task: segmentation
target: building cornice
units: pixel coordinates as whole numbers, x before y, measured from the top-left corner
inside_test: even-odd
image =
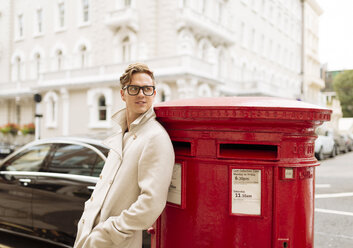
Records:
[[[301,0],[309,4],[312,9],[320,16],[322,14],[323,14],[324,11],[323,10],[317,2],[316,0]]]

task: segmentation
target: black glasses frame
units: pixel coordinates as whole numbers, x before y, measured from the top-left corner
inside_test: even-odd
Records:
[[[155,86],[142,86],[132,85],[128,85],[124,87],[123,90],[127,89],[128,94],[132,96],[135,96],[139,94],[141,89],[142,89],[143,94],[146,96],[152,96],[154,94],[155,90]],[[139,88],[137,92],[138,93],[133,94],[130,92],[130,88],[133,87]],[[152,87],[153,89],[152,93],[150,94],[146,94],[145,89]]]

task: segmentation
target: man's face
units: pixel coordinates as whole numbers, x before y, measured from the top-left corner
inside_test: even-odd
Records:
[[[142,88],[141,88],[137,95],[133,96],[128,94],[128,90],[127,89],[123,90],[122,88],[121,92],[121,96],[124,102],[126,102],[126,106],[129,116],[135,119],[140,115],[146,112],[152,105],[156,92],[154,91],[152,96],[145,96],[143,92]],[[129,85],[141,86],[154,86],[153,80],[152,79],[148,74],[144,73],[134,73],[131,78],[131,81]]]

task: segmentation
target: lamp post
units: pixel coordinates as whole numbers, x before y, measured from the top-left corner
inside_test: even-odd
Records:
[[[39,105],[42,99],[42,96],[38,93],[34,95],[34,101],[36,102],[35,111],[35,140],[41,139],[40,138],[40,120],[43,116],[43,115],[39,113]]]

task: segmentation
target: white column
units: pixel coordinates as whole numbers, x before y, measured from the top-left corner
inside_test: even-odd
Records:
[[[69,95],[68,90],[65,88],[61,88],[60,90],[62,102],[62,134],[65,136],[69,135],[69,106],[70,108]]]
[[[187,98],[187,87],[186,80],[182,78],[176,81],[178,89],[178,95],[177,99],[178,98],[182,99]]]

